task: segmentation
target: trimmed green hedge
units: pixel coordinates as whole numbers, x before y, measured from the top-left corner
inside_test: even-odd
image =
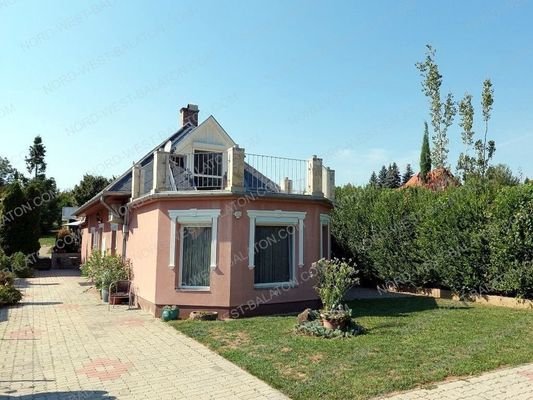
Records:
[[[365,278],[400,286],[433,287],[447,288],[466,297],[471,294],[485,294],[490,293],[533,298],[533,185],[521,185],[510,187],[497,187],[476,183],[440,192],[434,192],[421,188],[396,190],[353,187],[349,185],[336,190],[337,203],[333,216],[333,233],[343,256],[353,257]]]

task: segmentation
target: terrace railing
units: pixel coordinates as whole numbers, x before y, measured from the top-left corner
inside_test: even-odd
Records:
[[[244,182],[246,190],[259,191],[265,191],[295,194],[305,194],[307,189],[308,162],[305,160],[270,156],[250,153],[245,153]]]
[[[316,197],[326,197],[333,200],[334,192],[334,171],[322,165],[322,159],[314,156],[307,160],[248,153],[236,146],[223,151],[217,152],[196,151],[188,154],[176,154],[159,150],[155,151],[153,159],[143,165],[137,163],[132,170],[132,197],[134,198],[150,193],[170,191],[224,190],[235,192],[245,191],[271,193],[309,195]]]

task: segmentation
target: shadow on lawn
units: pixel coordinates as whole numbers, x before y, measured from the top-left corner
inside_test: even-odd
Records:
[[[413,297],[391,298],[352,301],[348,303],[352,309],[354,318],[369,316],[376,316],[405,317],[413,313],[442,308],[449,309],[467,309],[471,307],[463,305],[445,307],[441,307],[434,298],[429,297],[411,296]]]
[[[44,392],[25,395],[19,396],[10,396],[0,395],[0,400],[15,399],[29,400],[31,399],[40,400],[38,399],[75,400],[113,400],[117,399],[117,397],[110,395],[105,391],[87,390],[89,391],[81,391],[59,392]]]

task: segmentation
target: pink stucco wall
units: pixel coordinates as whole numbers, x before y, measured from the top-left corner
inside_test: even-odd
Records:
[[[154,200],[133,208],[130,214],[129,232],[127,242],[126,256],[131,260],[133,266],[134,284],[142,306],[152,312],[156,312],[156,306],[174,304],[191,309],[223,309],[232,316],[238,316],[244,309],[253,310],[254,304],[275,304],[313,300],[317,298],[309,274],[312,263],[320,258],[320,213],[329,213],[331,205],[323,200],[284,198],[248,197],[244,198],[236,196],[186,197],[182,196]],[[296,269],[297,286],[276,291],[268,289],[254,289],[254,271],[248,268],[249,222],[247,210],[276,210],[306,212],[304,223],[304,266]],[[219,209],[218,231],[217,267],[210,275],[210,287],[208,291],[197,291],[177,289],[178,261],[180,257],[178,244],[175,245],[176,268],[169,269],[170,253],[170,225],[169,210],[186,210],[195,208],[200,209]],[[90,245],[90,226],[96,226],[96,212],[104,212],[97,207],[87,214],[87,222],[83,237],[81,257]],[[104,226],[106,246],[110,247],[111,239],[109,226],[107,222]],[[122,233],[117,232],[117,254],[122,253]],[[241,211],[240,219],[234,216],[234,211]],[[298,239],[294,251],[298,254]],[[179,225],[175,236],[179,239]]]

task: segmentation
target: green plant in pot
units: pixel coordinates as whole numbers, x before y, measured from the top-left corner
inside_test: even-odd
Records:
[[[100,277],[101,289],[101,295],[103,302],[107,303],[109,300],[109,287],[110,285],[114,280],[112,271],[108,270],[104,270],[101,275]]]
[[[323,304],[323,308],[320,312],[320,316],[324,327],[330,329],[345,329],[348,325],[351,319],[352,312],[348,306],[342,304],[343,297],[351,287],[358,283],[358,278],[356,278],[356,270],[348,261],[336,259],[329,260],[322,259],[315,263],[313,274],[317,279],[315,288]]]

